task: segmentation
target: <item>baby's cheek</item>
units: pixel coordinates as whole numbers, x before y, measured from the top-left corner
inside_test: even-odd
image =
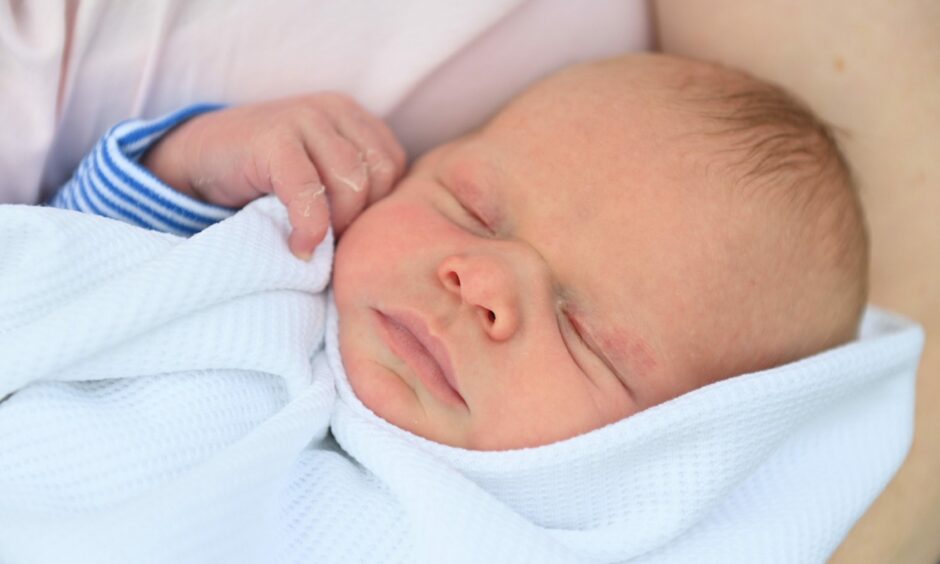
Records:
[[[391,254],[392,258],[399,259],[405,253],[421,248],[434,240],[436,231],[440,228],[440,220],[436,211],[424,202],[404,200],[393,196],[379,202],[365,211],[349,229],[346,235],[355,237],[355,246],[360,251],[370,251],[386,255]]]
[[[533,343],[521,343],[510,355],[503,351],[496,351],[490,355],[488,372],[493,376],[489,379],[494,385],[488,389],[489,400],[501,407],[502,411],[517,411],[523,414],[527,411],[532,414],[564,405],[570,405],[579,398],[584,379],[562,343],[549,341]]]

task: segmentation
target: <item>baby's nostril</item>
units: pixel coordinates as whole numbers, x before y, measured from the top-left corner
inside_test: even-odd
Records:
[[[457,273],[453,271],[451,271],[447,275],[451,283],[455,286],[459,288],[461,286],[461,282],[459,277]]]
[[[496,319],[496,313],[491,310],[487,310],[487,316],[489,320],[490,323],[495,323]]]

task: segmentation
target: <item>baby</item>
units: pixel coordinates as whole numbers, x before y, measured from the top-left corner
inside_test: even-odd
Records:
[[[501,450],[541,445],[585,433],[718,380],[796,360],[854,339],[866,299],[867,241],[861,209],[846,166],[825,126],[778,88],[718,66],[658,55],[636,55],[572,67],[539,82],[511,102],[482,128],[427,152],[401,180],[405,155],[386,126],[341,95],[323,95],[203,113],[172,130],[147,152],[141,163],[179,192],[221,206],[237,207],[270,192],[287,205],[293,230],[288,245],[300,258],[308,258],[331,224],[338,236],[333,277],[341,355],[352,388],[363,403],[387,422],[436,442],[477,450]],[[68,186],[55,202],[69,206]]]

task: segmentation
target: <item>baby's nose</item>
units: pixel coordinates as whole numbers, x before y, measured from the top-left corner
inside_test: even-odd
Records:
[[[508,340],[516,331],[520,323],[519,294],[518,281],[509,266],[496,257],[477,255],[453,255],[443,260],[437,269],[437,275],[444,288],[459,298],[472,309],[473,314],[489,337],[498,341]]]

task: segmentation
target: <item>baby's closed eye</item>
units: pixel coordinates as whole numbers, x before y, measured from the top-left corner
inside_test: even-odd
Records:
[[[622,374],[612,364],[577,317],[565,307],[564,302],[560,300],[556,308],[560,332],[571,357],[583,372],[590,377],[594,377],[600,372],[606,372],[618,380],[632,397],[633,393]]]

